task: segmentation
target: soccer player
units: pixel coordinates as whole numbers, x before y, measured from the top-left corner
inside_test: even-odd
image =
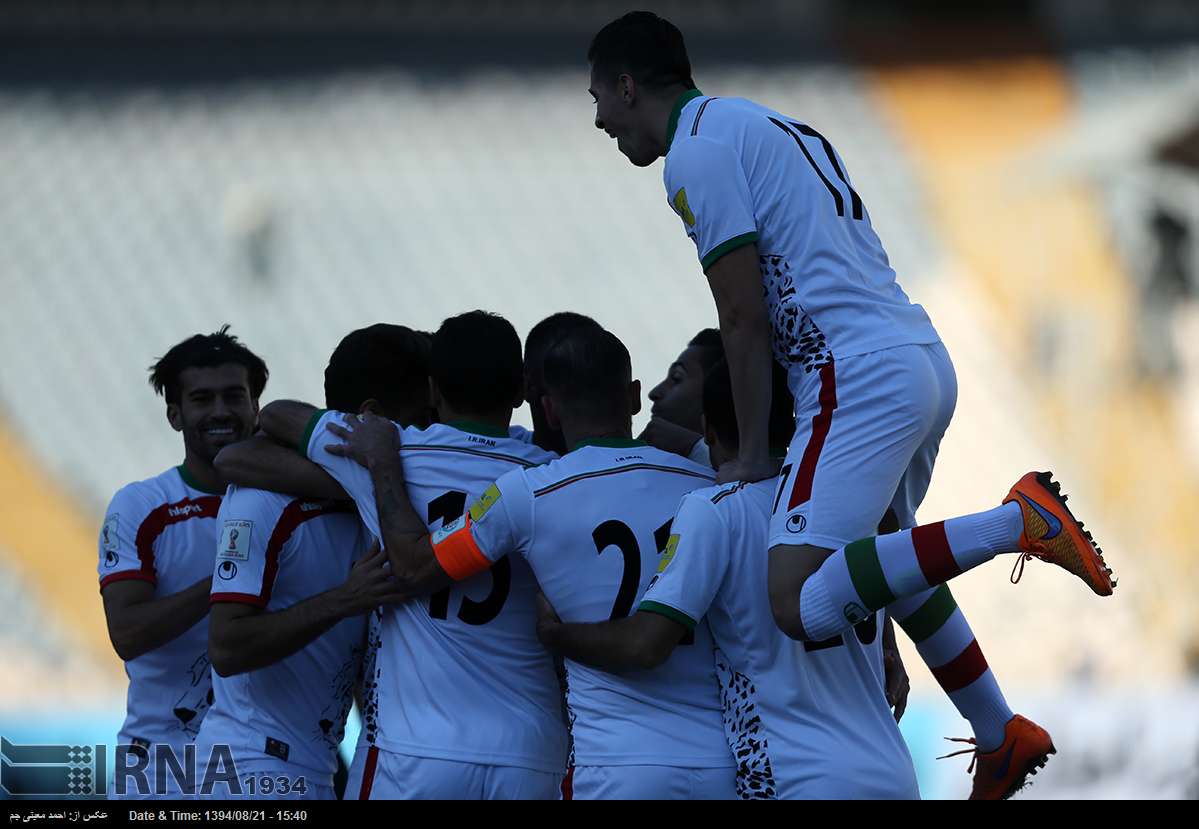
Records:
[[[631,419],[640,407],[640,382],[632,380],[629,355],[623,344],[608,331],[587,327],[568,334],[549,349],[543,363],[547,423],[562,432],[571,452],[546,466],[513,470],[498,479],[462,516],[431,535],[403,494],[409,467],[396,461],[397,432],[379,419],[328,428],[349,441],[345,447],[329,447],[353,457],[369,469],[378,502],[384,540],[397,577],[414,591],[433,590],[468,579],[505,559],[528,563],[545,595],[567,621],[590,622],[624,617],[631,611],[666,548],[672,515],[684,493],[712,482],[711,470],[631,439]],[[724,739],[710,632],[701,624],[661,667],[616,675],[567,660],[568,696],[574,743],[573,795],[577,799],[699,799],[735,797],[733,758]]]
[[[901,291],[863,203],[832,145],[811,126],[745,99],[705,97],[695,86],[682,35],[675,26],[648,12],[633,12],[603,27],[590,45],[591,91],[596,100],[596,126],[617,139],[619,149],[638,167],[665,156],[666,197],[694,242],[715,300],[731,375],[740,439],[739,456],[720,470],[720,481],[757,481],[775,474],[766,447],[770,354],[787,368],[797,410],[797,430],[784,465],[771,525],[769,595],[776,622],[790,636],[816,642],[836,634],[886,604],[912,637],[942,686],[974,726],[977,752],[976,796],[1000,795],[1017,787],[1027,771],[1054,749],[1047,732],[1010,712],[964,619],[932,636],[913,620],[949,620],[955,607],[947,591],[932,588],[999,553],[1018,552],[1056,563],[1078,576],[1100,595],[1109,595],[1115,583],[1099,552],[1046,473],[1029,473],[1011,489],[1002,507],[915,529],[915,512],[926,493],[938,445],[956,404],[956,377],[947,352],[923,309]],[[873,540],[877,521],[890,510],[904,531]]]
[[[185,453],[183,463],[149,479],[126,485],[115,494],[107,509],[99,540],[99,578],[108,631],[116,653],[125,662],[129,683],[126,718],[118,736],[115,782],[109,797],[180,796],[187,771],[185,749],[191,746],[213,700],[207,646],[208,598],[217,539],[217,516],[224,484],[212,464],[219,449],[249,436],[255,427],[260,397],[269,376],[266,364],[223,328],[214,334],[193,336],[174,346],[151,368],[150,384],[165,398],[167,420],[183,437]]]
[[[653,405],[651,409],[651,419],[639,438],[659,448],[681,454],[703,466],[710,466],[707,445],[701,432],[702,391],[705,373],[723,357],[723,344],[718,330],[710,328],[699,331],[668,369],[666,377],[650,391],[648,396]]]
[[[546,420],[542,399],[545,393],[542,375],[542,365],[546,351],[566,334],[581,328],[602,328],[595,320],[585,315],[569,311],[553,313],[532,327],[526,337],[524,349],[525,400],[528,405],[533,426],[533,442],[545,450],[560,455],[566,452],[566,447],[560,430],[549,426]]]
[[[365,555],[371,539],[350,501],[300,499],[261,489],[232,485],[227,491],[218,517],[221,530],[212,582],[209,640],[216,698],[196,741],[200,763],[211,763],[207,775],[196,781],[200,796],[333,799],[337,756],[366,644],[367,613],[399,599],[380,552]],[[369,411],[401,421],[427,415],[428,353],[422,336],[403,326],[380,324],[349,333],[334,350],[324,374],[327,407],[350,412]],[[215,746],[228,746],[240,787],[215,783]]]
[[[431,595],[386,609],[381,626],[374,679],[377,701],[366,716],[367,750],[355,755],[346,792],[361,799],[557,799],[566,765],[566,732],[552,658],[536,638],[536,582],[526,562],[516,556],[501,557],[460,585],[443,581]],[[431,367],[432,397],[441,422],[424,430],[404,429],[402,453],[390,446],[390,461],[402,468],[409,495],[419,512],[422,534],[454,521],[504,472],[543,464],[554,456],[509,431],[511,414],[522,402],[523,375],[520,340],[510,323],[496,315],[475,311],[447,319],[434,336]],[[396,556],[386,532],[387,518],[377,512],[371,475],[354,461],[334,455],[325,448],[339,443],[325,425],[342,423],[343,413],[318,411],[302,404],[281,401],[263,409],[264,430],[296,447],[330,473],[353,499],[367,528],[384,543],[394,566]],[[368,421],[376,420],[394,433],[391,422],[363,414]]]
[[[847,634],[816,645],[791,641],[775,626],[766,600],[767,559],[764,553],[776,480],[711,486],[685,495],[672,526],[666,551],[634,615],[593,624],[562,624],[551,611],[544,614],[539,632],[546,645],[579,662],[616,672],[656,666],[667,660],[682,638],[706,618],[717,648],[717,670],[721,681],[726,736],[737,763],[737,792],[744,799],[842,799],[919,797],[912,761],[885,698],[879,614],[872,615]],[[708,373],[701,392],[705,438],[717,466],[737,453],[737,435],[727,365],[721,360]],[[770,434],[772,445],[787,445],[794,430],[793,412],[785,403],[771,407]],[[790,399],[782,372],[775,401]]]

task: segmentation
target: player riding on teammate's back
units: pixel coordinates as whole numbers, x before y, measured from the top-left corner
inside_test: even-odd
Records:
[[[916,510],[927,491],[939,443],[956,405],[956,377],[949,356],[923,309],[904,295],[845,164],[825,137],[802,121],[745,99],[705,96],[696,88],[682,35],[675,26],[649,12],[632,12],[602,28],[588,50],[597,127],[609,134],[632,163],[643,168],[664,155],[666,198],[694,243],[714,297],[730,370],[740,439],[739,456],[721,467],[719,480],[759,481],[776,473],[767,448],[771,353],[787,369],[796,404],[797,430],[781,472],[771,519],[769,595],[776,623],[790,636],[816,642],[849,627],[887,604],[974,729],[979,752],[975,796],[1004,796],[1022,784],[1025,774],[1054,749],[1045,731],[1011,713],[970,630],[942,582],[1002,552],[1019,552],[1064,566],[1102,596],[1111,593],[1110,571],[1046,475],[1026,475],[998,508],[913,531]],[[905,531],[871,540],[884,516]]]

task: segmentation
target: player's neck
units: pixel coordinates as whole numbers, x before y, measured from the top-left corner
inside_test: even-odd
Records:
[[[561,425],[566,447],[572,449],[582,443],[591,441],[604,440],[631,440],[632,436],[631,420],[621,424],[583,423],[572,424],[564,421]]]
[[[474,413],[457,410],[443,403],[438,408],[438,416],[440,422],[463,431],[474,432],[491,436],[507,436],[511,421],[512,411],[509,407],[506,411],[487,413]]]
[[[216,471],[212,464],[207,462],[188,452],[181,467],[185,483],[195,489],[211,493],[224,493],[227,483]]]

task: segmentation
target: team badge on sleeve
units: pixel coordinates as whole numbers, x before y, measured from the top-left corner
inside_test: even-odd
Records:
[[[680,538],[679,534],[671,534],[668,539],[667,544],[660,559],[659,565],[657,569],[657,573],[662,573],[668,566],[674,558]]]
[[[493,483],[485,490],[480,499],[471,506],[469,511],[472,521],[479,522],[483,517],[500,498],[501,494],[497,485]]]
[[[676,193],[672,202],[674,208],[677,213],[689,227],[695,226],[696,221],[695,217],[689,206],[686,193],[685,188],[680,188]]]
[[[119,523],[119,515],[113,514],[106,519],[101,532],[101,545],[103,550],[107,553],[116,553],[119,548],[119,537],[118,533]]]
[[[242,561],[248,561],[253,522],[247,520],[229,519],[224,522],[217,553],[217,559],[236,559]]]

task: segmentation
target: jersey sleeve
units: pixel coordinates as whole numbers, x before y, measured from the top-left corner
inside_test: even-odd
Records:
[[[660,560],[658,571],[650,582],[638,609],[663,615],[692,629],[707,612],[724,579],[728,564],[729,546],[726,530],[709,498],[700,494],[685,497],[673,522],[666,549]]]
[[[279,550],[270,550],[270,541],[279,517],[279,509],[273,509],[251,490],[231,487],[222,502],[218,517],[218,538],[210,599],[210,603],[235,602],[250,604],[262,608],[267,606],[278,568]]]
[[[464,515],[434,533],[431,539],[435,555],[444,570],[455,580],[464,580],[488,568],[502,557],[511,553],[525,554],[529,548],[532,532],[532,494],[521,470],[513,470],[488,487],[478,501],[471,505]]]
[[[758,240],[758,230],[748,183],[737,155],[731,147],[706,137],[688,137],[678,142],[667,154],[665,181],[669,205],[683,221],[685,230],[696,245],[701,265],[705,271],[718,259],[735,249]]]
[[[98,540],[99,555],[98,572],[101,589],[113,582],[132,579],[157,584],[157,578],[153,546],[156,535],[143,530],[159,506],[148,491],[135,483],[118,490],[108,507]]]
[[[368,470],[351,458],[340,457],[325,450],[329,445],[340,443],[341,439],[327,429],[326,425],[331,422],[341,424],[344,419],[353,416],[335,411],[317,411],[306,429],[307,440],[301,448],[309,459],[319,465],[335,479],[352,499],[364,524],[374,537],[381,540],[381,532],[373,484]]]

